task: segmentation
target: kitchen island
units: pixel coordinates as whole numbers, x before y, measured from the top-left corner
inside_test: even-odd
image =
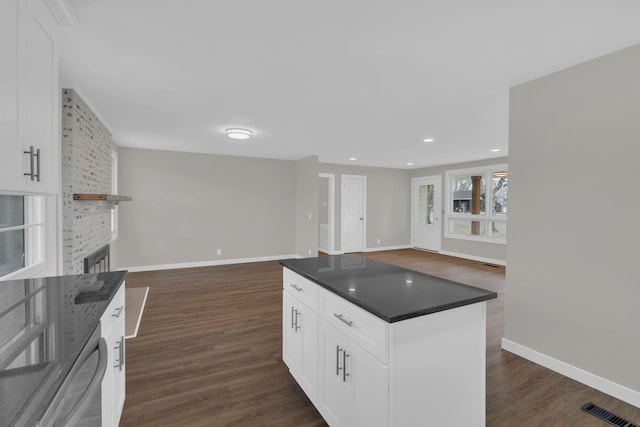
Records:
[[[496,293],[372,260],[362,256],[350,254],[324,257],[283,260],[283,359],[295,379],[330,426],[437,426],[448,425],[485,426],[486,301],[496,298]]]
[[[116,426],[124,401],[124,284],[127,271],[112,272],[6,281],[0,281],[0,426],[33,426],[40,422],[42,426],[52,425],[52,418],[58,406],[68,403],[71,394],[64,391],[79,356],[85,352],[91,337],[95,335],[104,339],[106,352],[105,356],[107,367],[97,394],[102,413],[103,422],[96,425]]]

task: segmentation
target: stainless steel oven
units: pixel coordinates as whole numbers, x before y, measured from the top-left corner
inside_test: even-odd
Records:
[[[100,323],[78,357],[69,374],[58,390],[41,420],[36,423],[36,427],[92,427],[101,426],[102,422],[101,394],[102,382],[106,373],[108,360],[107,351],[107,345],[105,339],[100,336]]]

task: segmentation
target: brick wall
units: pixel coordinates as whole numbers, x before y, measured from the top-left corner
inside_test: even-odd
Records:
[[[108,203],[100,201],[73,201],[73,193],[111,193],[111,153],[112,147],[111,134],[76,92],[70,89],[62,89],[62,166],[61,170],[63,229],[63,274],[79,274],[83,272],[83,258],[111,241],[111,210]]]

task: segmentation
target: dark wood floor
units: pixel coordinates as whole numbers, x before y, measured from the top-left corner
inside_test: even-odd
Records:
[[[127,393],[121,426],[327,426],[289,374],[281,358],[281,267],[278,261],[128,274],[126,287],[151,287],[137,338],[127,341]],[[400,250],[365,254],[374,259],[498,292],[498,299],[488,302],[487,344],[487,426],[603,426],[607,424],[579,410],[582,404],[590,401],[640,424],[640,409],[634,407],[502,350],[500,344],[504,329],[503,313],[505,289],[505,270],[501,267],[414,250]]]

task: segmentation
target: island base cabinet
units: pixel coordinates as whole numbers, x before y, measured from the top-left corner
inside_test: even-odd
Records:
[[[329,425],[333,427],[352,426],[363,426],[372,427],[388,425],[388,367],[379,362],[323,319],[320,319],[319,326],[320,356],[319,391],[317,407]]]
[[[406,427],[445,426],[485,427],[485,406],[486,302],[481,302],[391,324],[390,333],[390,426]]]
[[[314,405],[317,399],[318,369],[318,317],[316,313],[295,297],[284,291],[283,296],[283,359],[293,376]]]

